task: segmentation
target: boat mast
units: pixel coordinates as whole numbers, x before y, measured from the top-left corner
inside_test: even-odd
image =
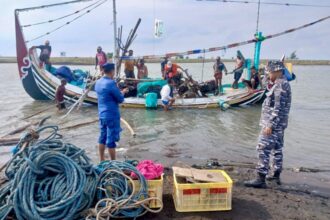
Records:
[[[117,64],[117,60],[119,56],[119,52],[117,46],[118,46],[117,39],[117,23],[116,14],[117,16],[116,7],[116,0],[113,0],[113,19],[114,35],[114,44],[113,61],[116,65]],[[115,64],[115,72],[117,72],[117,68],[118,68]]]
[[[260,0],[258,2],[258,3],[257,22],[256,27],[255,39],[256,38],[255,48],[254,59],[254,65],[257,70],[259,68],[260,58],[261,42],[263,41],[264,37],[262,36],[262,32],[259,32],[259,25],[260,7]]]

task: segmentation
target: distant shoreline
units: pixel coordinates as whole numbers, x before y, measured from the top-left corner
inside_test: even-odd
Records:
[[[91,57],[51,57],[51,62],[56,65],[95,65],[95,58]],[[285,61],[290,62],[294,65],[330,65],[330,60],[287,60]],[[180,63],[203,63],[203,59],[176,59],[175,62]],[[17,57],[0,57],[0,64],[3,63],[17,63],[16,58]],[[147,63],[158,63],[161,61],[159,60],[146,60]],[[214,59],[205,59],[204,61],[205,63],[214,62]],[[230,59],[221,59],[225,62],[234,62],[234,60]],[[266,59],[262,59],[260,63],[266,63],[267,61]]]

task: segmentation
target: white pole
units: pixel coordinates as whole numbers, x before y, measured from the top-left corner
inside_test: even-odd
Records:
[[[116,13],[117,15],[116,8],[116,0],[113,0],[113,19],[114,35],[114,44],[113,61],[116,64],[117,64],[118,53],[117,46],[117,26]],[[118,68],[116,65],[116,68],[116,69]],[[116,70],[114,71],[116,72]]]

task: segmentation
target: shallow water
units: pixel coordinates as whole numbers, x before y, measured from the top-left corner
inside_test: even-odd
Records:
[[[255,148],[260,129],[258,124],[260,116],[260,105],[243,108],[233,108],[224,112],[219,109],[200,109],[196,110],[184,109],[176,110],[166,113],[161,110],[127,109],[121,109],[122,115],[132,126],[137,134],[137,138],[132,138],[125,126],[118,149],[120,158],[127,156],[132,157],[156,159],[164,163],[170,160],[198,161],[203,162],[210,158],[217,158],[227,160],[256,162],[256,153]],[[330,66],[295,66],[294,70],[298,79],[292,83],[293,100],[288,129],[285,134],[284,163],[286,167],[316,167],[324,169],[330,169],[330,96],[328,89],[330,78]],[[25,92],[19,81],[16,64],[0,64],[0,136],[23,124],[20,119],[49,106],[51,102],[40,102],[32,100]],[[96,123],[89,126],[61,132],[67,140],[85,149],[93,159],[97,161],[97,150],[96,146],[98,134],[98,127]],[[97,107],[86,107],[78,112],[72,113],[65,122],[65,126],[97,118]],[[202,64],[181,64],[185,68],[189,68],[195,79],[201,80]],[[58,122],[58,117],[55,108],[35,117],[36,119],[46,115],[52,115],[52,122]],[[212,63],[205,63],[203,79],[210,79],[212,72]],[[9,158],[10,147],[0,147],[0,160],[3,161]],[[159,64],[148,64],[150,75],[155,77],[159,71]],[[232,79],[232,74],[225,77],[224,81],[229,83]],[[92,66],[79,66],[83,68],[93,70]],[[232,69],[232,64],[228,64],[228,70]]]

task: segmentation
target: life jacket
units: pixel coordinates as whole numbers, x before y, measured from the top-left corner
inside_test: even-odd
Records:
[[[97,59],[98,61],[98,65],[101,66],[107,62],[105,53],[103,51],[101,52],[96,54]]]
[[[176,76],[177,72],[177,66],[176,64],[172,64],[172,66],[170,69],[166,64],[165,67],[165,73],[168,74],[168,77],[171,78],[175,76]]]

